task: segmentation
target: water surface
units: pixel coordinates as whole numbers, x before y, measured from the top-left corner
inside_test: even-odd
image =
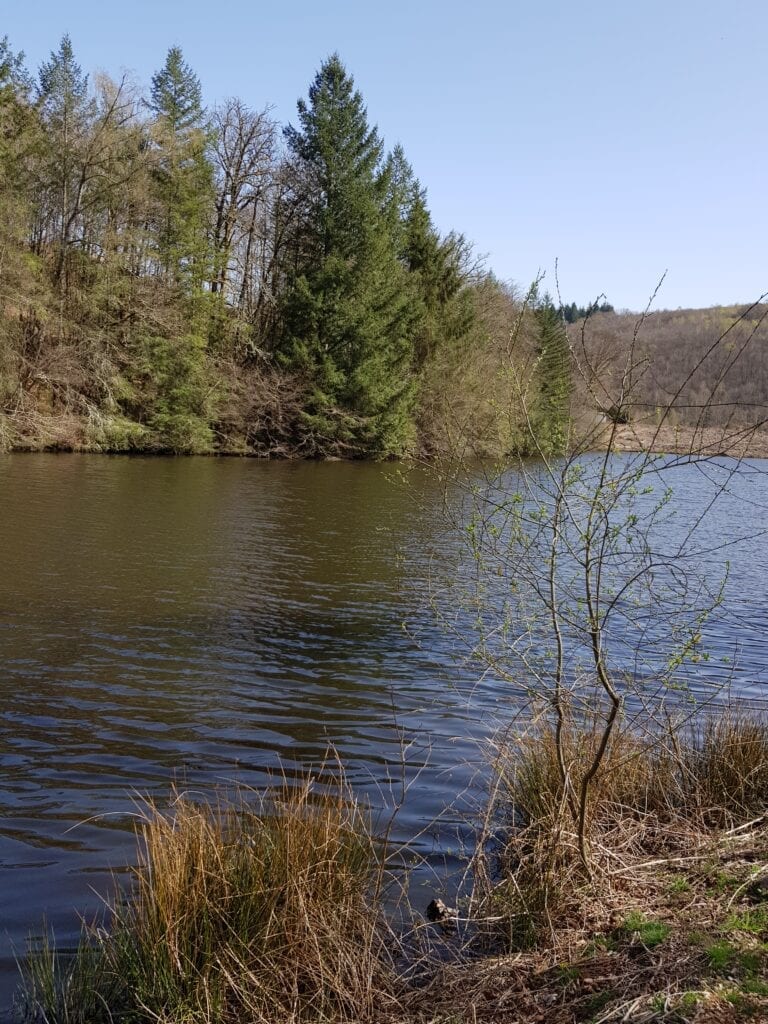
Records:
[[[91,913],[110,887],[109,872],[131,859],[134,800],[145,793],[164,798],[172,781],[199,791],[235,779],[263,788],[279,765],[289,775],[320,763],[330,744],[337,750],[355,787],[379,808],[396,797],[402,777],[412,784],[395,828],[438,874],[420,873],[426,895],[469,840],[468,807],[483,794],[477,740],[488,735],[515,707],[516,693],[457,661],[462,644],[435,617],[430,597],[443,572],[453,572],[457,536],[446,523],[444,487],[422,470],[364,464],[283,464],[221,459],[137,459],[70,455],[0,456],[0,810],[0,1005],[6,1005],[17,976],[13,956],[45,916],[64,945],[77,934],[79,912]],[[733,549],[725,612],[707,626],[707,643],[734,662],[735,688],[753,697],[762,696],[766,679],[765,637],[768,632],[768,554],[760,537]],[[766,463],[752,463],[753,472],[742,474],[707,520],[713,548],[738,525],[746,535],[763,529],[768,500]],[[703,505],[706,477],[692,468],[681,474],[676,498],[683,520]],[[701,670],[720,672],[715,659]],[[448,505],[461,499],[448,489]]]

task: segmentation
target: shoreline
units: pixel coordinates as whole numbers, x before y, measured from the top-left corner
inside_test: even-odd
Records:
[[[655,452],[660,454],[691,455],[706,457],[728,457],[740,459],[768,459],[768,430],[748,427],[700,427],[661,425],[640,422],[618,426],[613,440],[617,452],[628,453]],[[596,450],[606,450],[604,444]]]
[[[768,428],[756,429],[749,427],[698,427],[634,422],[617,426],[612,440],[615,451],[622,454],[647,453],[743,459],[768,459]],[[48,437],[18,438],[3,447],[0,443],[0,454],[76,454],[160,458],[176,457],[239,458],[281,462],[316,462],[439,461],[445,453],[419,450],[397,457],[391,456],[381,459],[371,456],[342,458],[338,456],[314,457],[289,453],[283,449],[270,452],[226,446],[199,451],[177,451],[169,448],[145,447],[102,447],[97,444],[73,442],[64,430],[57,435],[53,430]],[[586,450],[605,451],[608,446],[608,438],[605,433]],[[507,454],[508,458],[529,457],[515,452]]]

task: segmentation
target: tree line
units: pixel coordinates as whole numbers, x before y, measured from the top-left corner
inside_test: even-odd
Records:
[[[175,46],[144,90],[130,76],[84,75],[67,35],[33,76],[6,39],[0,40],[0,449],[33,448],[115,451],[217,452],[289,457],[382,457],[461,450],[486,455],[562,450],[572,442],[574,409],[588,424],[614,405],[627,346],[635,344],[636,315],[615,313],[603,297],[586,304],[556,302],[537,286],[521,294],[486,270],[461,232],[440,233],[429,210],[426,192],[400,145],[388,151],[349,72],[336,54],[324,61],[298,105],[296,123],[282,127],[271,115],[234,97],[206,110],[199,78]],[[734,416],[733,399],[752,407],[766,396],[763,347],[737,309],[729,336],[686,382],[687,371],[731,313],[660,313],[643,319],[634,396],[647,409],[664,406],[673,381],[685,380],[674,416],[695,423],[705,403],[707,422]],[[606,396],[595,409],[574,351]],[[707,399],[716,384],[718,403]]]
[[[434,449],[451,429],[492,451],[516,445],[494,410],[499,369],[521,301],[480,266],[463,234],[438,232],[427,205],[427,193],[399,145],[388,152],[350,75],[336,54],[324,61],[298,107],[297,124],[281,127],[269,113],[232,98],[206,111],[200,81],[178,47],[171,48],[146,93],[129,77],[85,76],[67,36],[33,76],[6,39],[0,41],[0,446],[191,452],[226,451],[274,455],[380,457]],[[532,334],[519,366],[530,365],[537,343]]]

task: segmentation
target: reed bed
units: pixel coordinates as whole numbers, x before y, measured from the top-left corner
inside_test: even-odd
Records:
[[[85,928],[79,948],[65,955],[43,939],[24,964],[24,988],[18,1011],[23,1024],[263,1024],[572,1024],[684,1024],[768,1020],[768,722],[754,717],[723,715],[688,729],[645,735],[618,730],[590,787],[587,821],[590,870],[585,871],[563,780],[577,788],[599,739],[584,721],[567,725],[560,759],[553,729],[543,728],[507,739],[496,751],[497,790],[475,856],[473,892],[454,918],[429,924],[412,913],[410,935],[395,935],[384,911],[387,851],[372,833],[370,820],[343,783],[317,792],[314,782],[279,787],[267,800],[245,790],[207,802],[176,793],[167,809],[146,805],[137,828],[139,852],[131,886],[117,893],[100,922]]]
[[[397,1004],[392,938],[381,912],[381,862],[367,816],[342,785],[335,794],[316,795],[310,782],[296,788],[285,787],[266,802],[245,791],[210,804],[176,793],[168,812],[149,803],[138,827],[139,857],[131,888],[111,902],[105,923],[85,929],[79,948],[66,958],[44,941],[28,960],[22,1018],[30,1024],[99,1024],[106,1022],[152,1021],[161,1024],[216,1024],[272,1022],[367,1021]]]

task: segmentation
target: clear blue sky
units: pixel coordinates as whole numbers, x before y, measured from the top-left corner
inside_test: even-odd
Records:
[[[437,226],[464,231],[498,276],[525,286],[541,268],[552,291],[557,258],[563,300],[584,302],[602,292],[619,308],[641,309],[664,270],[669,273],[655,305],[668,308],[751,301],[768,289],[768,131],[768,2],[764,0],[581,0],[462,2],[451,0],[395,0],[374,4],[359,0],[296,0],[281,7],[242,0],[136,0],[120,4],[104,0],[0,0],[0,29],[35,69],[68,31],[85,71],[133,69],[146,84],[171,45],[178,44],[201,78],[207,103],[235,94],[257,108],[271,103],[276,117],[288,122],[322,59],[336,49],[353,75],[388,146],[400,141],[428,193]]]

